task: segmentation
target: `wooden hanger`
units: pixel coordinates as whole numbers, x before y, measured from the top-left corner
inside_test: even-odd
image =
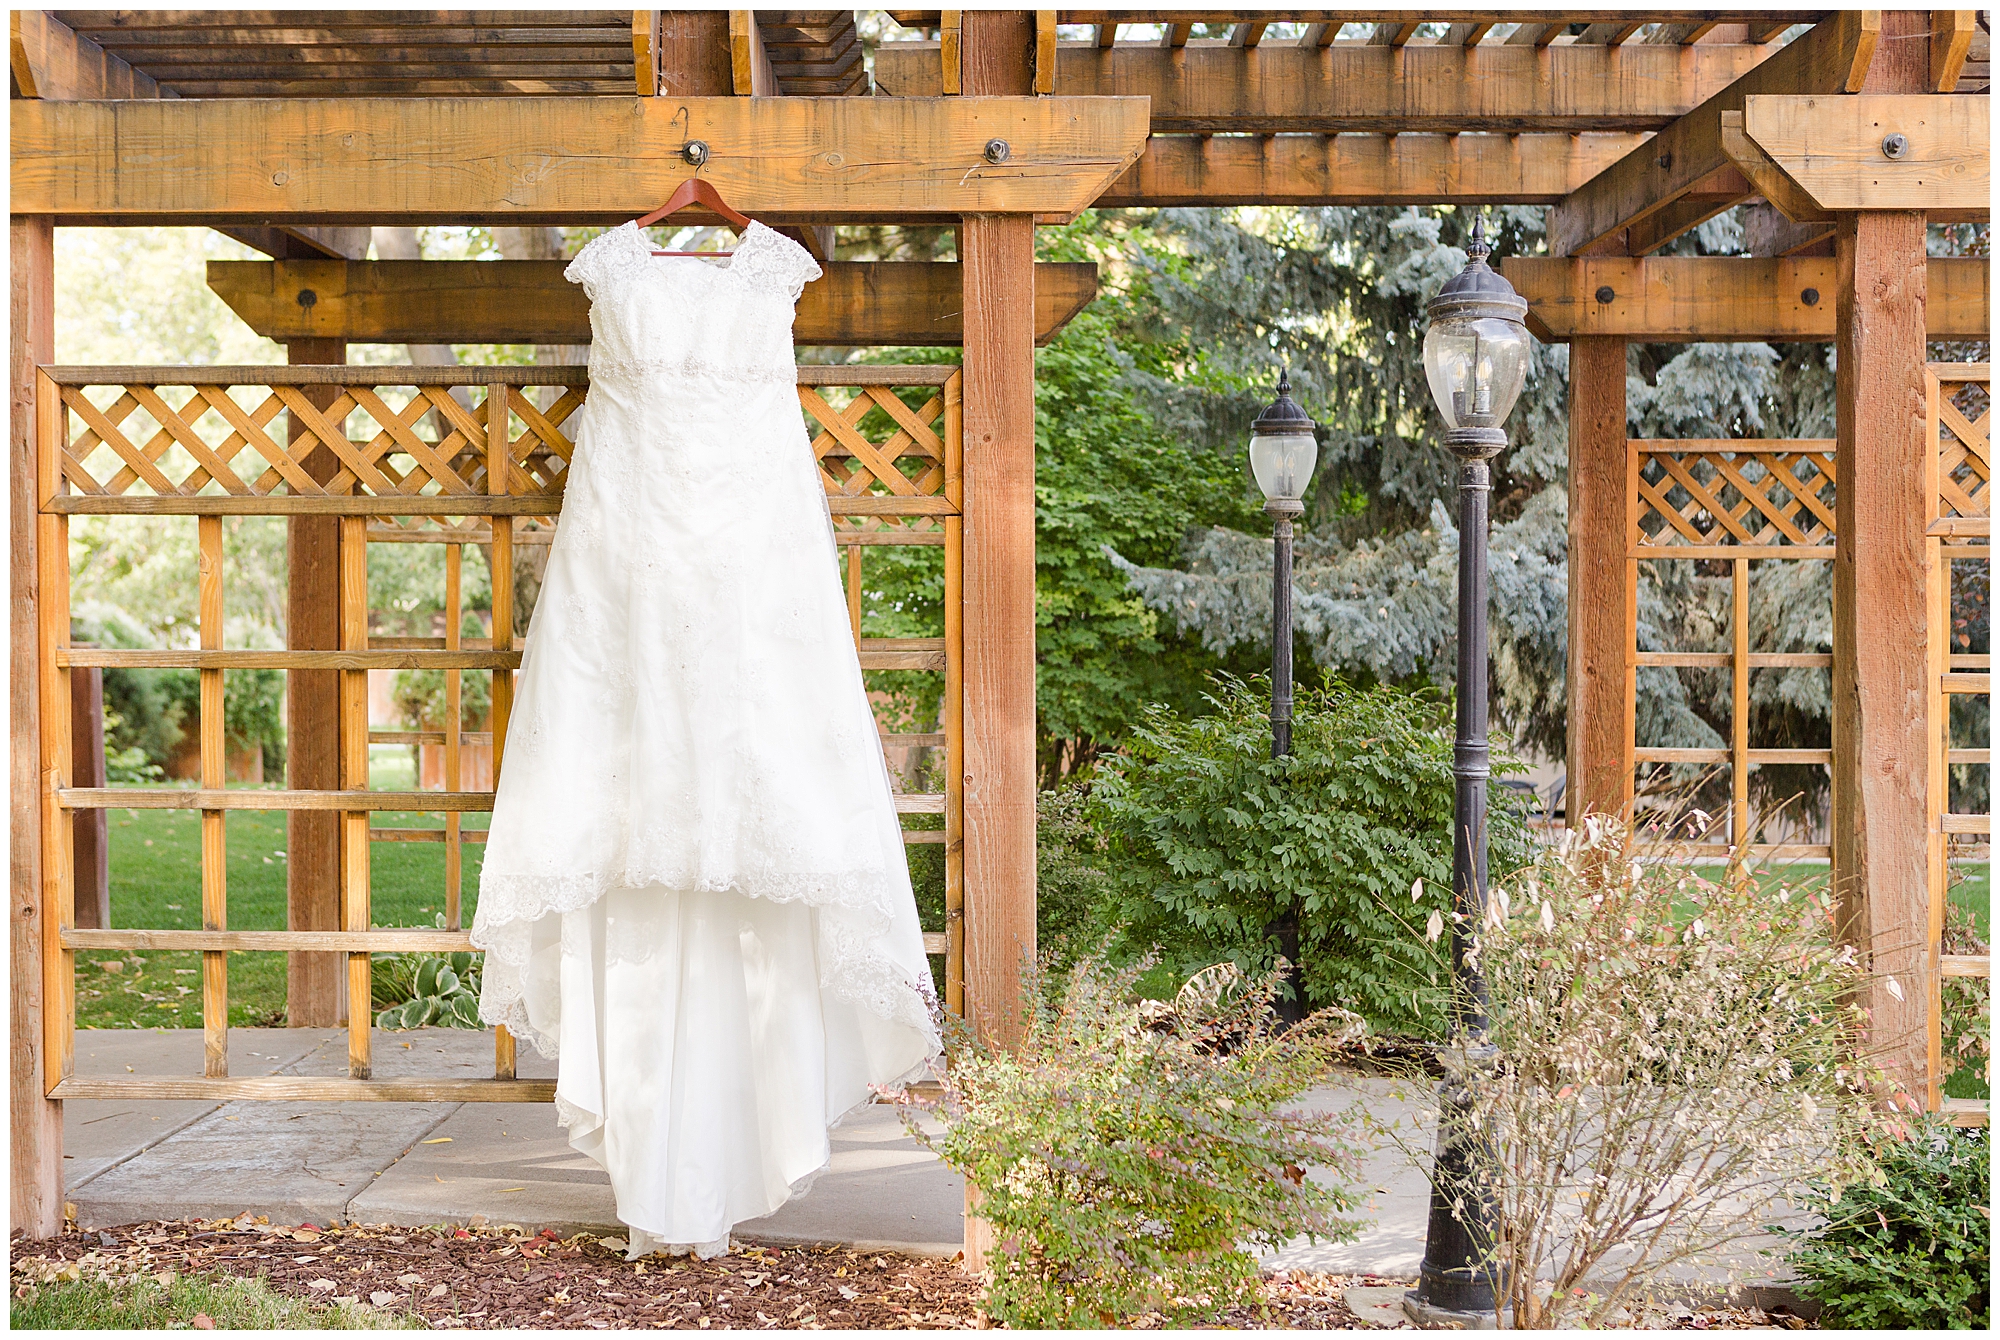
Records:
[[[661,207],[635,221],[637,227],[643,229],[692,204],[700,204],[719,216],[741,235],[753,221],[727,204],[713,186],[700,177],[692,177],[681,184]],[[654,250],[652,254],[658,256],[728,257],[734,253],[729,251],[684,251]]]

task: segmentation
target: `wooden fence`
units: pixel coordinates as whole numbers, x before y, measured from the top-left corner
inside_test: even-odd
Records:
[[[1632,440],[1628,445],[1627,477],[1630,536],[1624,597],[1628,636],[1627,688],[1642,667],[1727,669],[1731,674],[1730,742],[1723,748],[1640,747],[1629,693],[1626,739],[1638,773],[1663,765],[1702,765],[1729,769],[1729,809],[1700,840],[1656,844],[1658,853],[1676,860],[1721,859],[1735,842],[1763,858],[1831,858],[1829,845],[1756,843],[1750,804],[1752,768],[1762,764],[1832,765],[1831,749],[1758,749],[1748,742],[1753,669],[1832,669],[1831,654],[1751,651],[1750,564],[1757,561],[1832,560],[1836,541],[1834,498],[1838,472],[1833,440],[1730,440]],[[1946,955],[1942,948],[1954,842],[1990,838],[1990,815],[1952,811],[1951,768],[1990,765],[1990,748],[1958,748],[1952,737],[1952,697],[1990,694],[1990,655],[1953,651],[1954,560],[1990,560],[1990,374],[1987,365],[1932,364],[1928,369],[1928,659],[1931,813],[1928,853],[1928,1103],[1961,1124],[1985,1124],[1986,1101],[1946,1099],[1941,1092],[1941,984],[1944,976],[1990,978],[1990,954]],[[1638,645],[1637,595],[1640,563],[1664,560],[1726,562],[1732,578],[1728,651],[1641,651]]]
[[[515,1077],[513,1039],[496,1028],[493,1079],[372,1078],[372,953],[471,949],[460,906],[463,842],[484,838],[462,816],[492,810],[492,792],[461,791],[461,717],[462,673],[490,673],[493,760],[497,777],[519,657],[510,580],[495,580],[488,638],[461,639],[463,545],[488,545],[493,573],[511,573],[516,542],[549,542],[573,449],[567,426],[588,395],[586,369],[574,367],[41,368],[37,373],[37,524],[41,569],[42,879],[45,1074],[50,1098],[139,1098],[550,1101],[554,1083]],[[845,563],[848,604],[863,670],[927,670],[943,674],[941,731],[883,736],[885,746],[942,747],[944,790],[896,796],[899,813],[943,815],[941,830],[906,830],[907,841],[945,845],[946,931],[925,936],[928,952],[944,955],[947,1008],[963,1012],[962,706],[960,372],[943,366],[800,368],[797,387]],[[68,517],[81,514],[195,515],[198,532],[199,648],[139,651],[70,647]],[[81,948],[200,951],[205,1048],[203,1076],[75,1076],[75,952]],[[231,650],[223,648],[225,515],[334,515],[340,527],[340,647],[336,650]],[[77,929],[73,923],[73,812],[106,808],[189,808],[202,812],[201,930]],[[87,667],[192,667],[200,677],[199,785],[195,788],[72,787],[70,671]],[[349,1074],[346,1078],[228,1076],[228,953],[257,950],[343,952],[348,960]],[[339,790],[225,789],[223,769],[224,673],[247,667],[340,672]],[[340,930],[229,930],[225,815],[237,809],[336,811],[341,817]],[[860,638],[864,552],[876,545],[941,545],[943,637],[894,640]],[[445,545],[445,636],[370,638],[367,543],[420,542]],[[370,915],[369,845],[386,840],[445,844],[445,928],[377,930]],[[447,719],[439,731],[370,731],[366,703],[369,670],[422,668],[446,671]],[[370,791],[370,743],[442,743],[446,774],[444,791]],[[371,826],[378,812],[442,814],[443,829]]]
[[[1953,844],[1983,840],[1990,845],[1991,813],[1954,812],[1951,791],[1952,766],[1984,766],[1990,771],[1990,747],[1954,747],[1951,708],[1954,697],[1990,694],[1990,653],[1967,654],[1954,651],[1954,586],[1962,559],[1990,564],[1990,368],[1986,365],[1934,364],[1926,374],[1927,464],[1927,684],[1931,748],[1927,942],[1931,957],[1927,1017],[1929,1105],[1961,1124],[1986,1124],[1990,1107],[1987,1101],[1943,1097],[1941,981],[1946,977],[1988,978],[1990,991],[1991,956],[1942,953]]]

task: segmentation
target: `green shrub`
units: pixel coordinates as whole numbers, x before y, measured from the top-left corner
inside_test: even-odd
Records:
[[[1829,1222],[1789,1255],[1799,1276],[1798,1293],[1822,1304],[1824,1325],[1860,1329],[1987,1329],[1990,1315],[1991,1225],[1987,1207],[1990,1193],[1990,1133],[1983,1130],[1958,1131],[1939,1121],[1878,1151],[1883,1180],[1850,1184],[1837,1195],[1823,1185],[1816,1208]]]
[[[393,680],[392,697],[400,719],[410,730],[441,730],[445,722],[446,700],[446,670],[399,670]],[[490,674],[461,671],[461,730],[482,729],[490,707]]]
[[[1431,914],[1450,915],[1453,794],[1450,702],[1439,692],[1334,687],[1301,695],[1294,712],[1291,756],[1271,759],[1267,686],[1218,676],[1209,699],[1216,711],[1193,719],[1152,707],[1121,753],[1099,761],[1091,818],[1105,836],[1109,920],[1124,926],[1127,939],[1183,970],[1227,955],[1247,971],[1262,972],[1276,955],[1265,928],[1288,908],[1299,912],[1301,968],[1308,1004],[1352,1008],[1382,1032],[1437,1034],[1444,1029],[1449,977],[1440,952],[1424,935]],[[1531,847],[1521,813],[1495,792],[1489,823],[1490,862],[1495,879],[1527,860]],[[1503,759],[1496,771],[1518,771]]]
[[[1253,1296],[1259,1269],[1251,1251],[1307,1235],[1338,1241],[1353,1237],[1359,1226],[1338,1216],[1359,1202],[1346,1186],[1304,1176],[1304,1167],[1349,1172],[1353,1159],[1330,1119],[1285,1107],[1321,1079],[1340,1048],[1360,1037],[1361,1021],[1343,1011],[1323,1011],[1282,1034],[1271,1031],[1274,976],[1247,986],[1232,964],[1218,965],[1184,987],[1172,1006],[1134,998],[1142,963],[1111,970],[1086,954],[1055,984],[1032,973],[1026,997],[1035,1002],[1018,1049],[991,1052],[970,1044],[952,1059],[939,1111],[944,1134],[927,1133],[906,1117],[914,1137],[964,1176],[980,1197],[979,1214],[992,1228],[987,1308],[1015,1327],[1090,1327],[1119,1324],[1156,1311],[1177,1322],[1208,1319]]]
[[[1110,884],[1103,860],[1104,839],[1089,823],[1089,792],[1085,787],[1071,784],[1040,793],[1037,805],[1037,945],[1053,963],[1065,968],[1092,945],[1095,907],[1102,901]]]
[[[259,748],[263,753],[266,774],[275,778],[283,777],[285,731],[283,702],[285,671],[277,669],[226,670],[224,680],[224,729],[226,746],[231,749]],[[199,719],[199,671],[175,668],[146,672],[154,676],[154,685],[165,705],[165,716],[177,729],[176,739],[193,730]]]
[[[428,1025],[477,1029],[485,1027],[478,1017],[478,1003],[481,986],[481,957],[471,952],[460,951],[447,954],[385,954],[375,956],[372,992],[378,1027],[388,1031],[402,1031]],[[442,913],[434,918],[441,929],[445,923]]]

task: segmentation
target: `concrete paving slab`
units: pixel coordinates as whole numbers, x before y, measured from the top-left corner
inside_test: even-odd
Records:
[[[1358,1104],[1385,1133],[1360,1160],[1359,1185],[1366,1198],[1352,1216],[1366,1225],[1351,1243],[1313,1243],[1303,1238],[1261,1258],[1269,1266],[1350,1274],[1365,1273],[1413,1279],[1422,1260],[1429,1205],[1429,1182],[1420,1156],[1434,1141],[1434,1119],[1427,1115],[1435,1099],[1407,1081],[1355,1076],[1338,1088],[1317,1089],[1303,1096],[1300,1105],[1314,1111],[1333,1114]],[[1324,1180],[1331,1175],[1315,1169],[1310,1175]]]
[[[463,1223],[480,1214],[488,1221],[568,1232],[589,1228],[610,1232],[619,1227],[608,1177],[592,1160],[571,1150],[553,1104],[465,1103],[425,1136],[408,1151],[356,1195],[349,1206],[349,1217],[362,1221],[414,1226],[442,1223]]]
[[[919,1256],[950,1257],[962,1250],[964,1234],[964,1184],[961,1176],[945,1166],[908,1136],[894,1106],[879,1103],[855,1112],[832,1132],[832,1162],[807,1191],[772,1215],[737,1226],[739,1237],[774,1244],[843,1244],[866,1250],[896,1250]]]
[[[218,1107],[209,1101],[139,1101],[75,1100],[64,1103],[65,1184],[68,1192]],[[75,1071],[81,1076],[154,1075],[199,1075],[205,1062],[202,1030],[84,1029],[76,1032]],[[237,1029],[230,1032],[230,1072],[240,1075],[268,1075],[298,1060],[323,1043],[334,1030],[304,1029]]]

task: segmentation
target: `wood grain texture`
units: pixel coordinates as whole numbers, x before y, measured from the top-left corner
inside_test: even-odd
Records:
[[[1507,257],[1501,272],[1529,302],[1528,325],[1541,341],[1563,342],[1581,336],[1613,337],[1636,342],[1741,341],[1831,341],[1835,335],[1836,264],[1833,258],[1757,259],[1718,257],[1652,257],[1589,256],[1573,258]],[[1926,320],[1929,339],[1985,339],[1990,332],[1990,262],[1977,256],[1928,260]],[[1609,302],[1598,301],[1601,290],[1613,292]]]
[[[350,653],[366,652],[370,609],[365,518],[344,515],[340,520],[339,596],[341,649]],[[364,669],[340,670],[340,772],[342,789],[350,794],[367,794],[370,785],[368,672]],[[371,927],[371,864],[368,837],[368,808],[354,808],[340,813],[341,853],[341,929],[363,932]],[[366,952],[347,954],[347,1011],[349,1074],[356,1080],[371,1076],[372,998],[372,960]]]
[[[1744,99],[1744,133],[1819,206],[1828,211],[1922,209],[1934,221],[1984,220],[1990,207],[1990,109],[1976,98],[1927,94],[1863,94],[1856,96],[1754,96]],[[1884,137],[1901,133],[1908,143],[1904,157],[1891,160],[1883,150]]]
[[[1843,934],[1862,950],[1871,971],[1863,1002],[1870,1011],[1869,1047],[1898,1085],[1919,1097],[1925,1092],[1927,997],[1936,990],[1926,952],[1930,694],[1926,693],[1925,390],[1925,218],[1916,212],[1847,215],[1837,232],[1837,456],[1841,471],[1836,501],[1838,544],[1833,570],[1832,815],[1833,870]]]
[[[754,11],[733,11],[729,12],[729,36],[732,78],[731,92],[739,96],[775,96],[781,91],[770,61]]]
[[[1146,104],[1133,99],[982,97],[960,98],[503,98],[204,99],[69,103],[18,100],[11,114],[13,209],[51,213],[64,224],[617,224],[653,209],[694,172],[680,151],[693,138],[709,143],[712,155],[700,171],[735,207],[770,224],[945,220],[968,212],[1020,212],[1069,219],[1086,206],[1144,149]],[[987,163],[984,146],[997,137],[1011,146],[1005,165]]]
[[[1929,91],[1946,95],[1954,91],[1962,75],[1974,39],[1978,30],[1978,11],[1931,11]]]
[[[1721,113],[1742,110],[1746,97],[1755,94],[1827,94],[1858,91],[1882,32],[1880,11],[1842,11],[1816,24],[1813,29],[1712,95],[1552,209],[1547,224],[1547,241],[1552,256],[1576,255],[1680,198],[1711,173],[1731,163],[1721,143]],[[1621,61],[1635,53],[1626,47],[1613,57]]]
[[[70,1078],[56,1090],[61,1097],[129,1102],[142,1101],[195,1101],[222,1102],[235,1100],[357,1102],[478,1102],[547,1103],[554,1100],[555,1080],[394,1078],[377,1080],[355,1078],[268,1076],[217,1079],[130,1075],[114,1077]]]
[[[1222,206],[1259,204],[1308,205],[1381,205],[1459,203],[1555,204],[1643,142],[1637,131],[1582,134],[1342,134],[1319,137],[1208,137],[1193,135],[1156,135],[1148,141],[1145,153],[1096,200],[1100,207]]]
[[[287,646],[296,651],[330,651],[339,648],[339,521],[332,515],[295,515],[288,517]],[[287,675],[287,731],[286,786],[307,791],[337,790],[339,786],[339,676],[333,670],[297,670]],[[338,818],[326,812],[302,811],[287,815],[287,927],[296,930],[332,930],[339,927],[340,845]],[[337,955],[294,951],[287,956],[287,1026],[335,1027],[343,1016],[346,997],[345,962]],[[346,364],[346,344],[340,340],[300,339],[286,343],[290,363],[324,367]],[[341,463],[323,444],[300,464],[311,478],[323,482],[337,475]],[[318,386],[307,390],[308,399],[322,409],[334,402],[335,390]],[[290,432],[303,432],[303,426],[292,422]]]
[[[111,925],[109,908],[108,817],[104,812],[78,813],[73,816],[74,869],[73,880],[73,924],[82,927],[102,928]],[[106,784],[106,768],[101,670],[88,670],[71,673],[72,781],[80,787],[100,787]]]
[[[735,92],[729,17],[727,10],[660,11],[659,68],[659,96],[665,99],[699,98],[729,96]]]
[[[198,635],[203,650],[222,648],[225,611],[223,525],[221,517],[202,517],[197,520]],[[200,786],[207,791],[225,788],[224,670],[218,665],[198,669]],[[219,931],[227,928],[227,864],[226,813],[206,808],[201,813],[201,913],[203,930]],[[219,951],[202,954],[201,975],[205,1064],[204,1074],[213,1078],[227,1076],[228,1046],[227,955]]]
[[[134,99],[178,96],[115,54],[111,54],[46,11],[12,10],[10,14],[12,75],[20,97],[28,99]]]
[[[51,1079],[44,1072],[44,936],[56,933],[43,902],[41,737],[38,519],[34,508],[37,496],[37,366],[54,358],[54,231],[50,219],[15,215],[10,218],[10,570],[10,902],[9,991],[10,1225],[36,1239],[54,1236],[62,1226],[62,1108],[43,1096]]]
[[[1629,534],[1625,340],[1585,336],[1574,341],[1570,353],[1568,508],[1568,621],[1566,811],[1572,827],[1587,813],[1623,814],[1632,797],[1632,648],[1634,607],[1627,547]]]
[[[1061,46],[1057,96],[1148,97],[1154,133],[1396,131],[1589,131],[1658,129],[1774,56],[1757,46],[1488,46],[1411,45],[1399,48],[1343,44],[1321,49],[1267,42],[1254,49],[1192,43],[1179,49],[1070,43]],[[876,51],[876,85],[899,99],[922,100],[940,95],[938,49],[934,43],[885,43]]]
[[[388,343],[589,343],[589,301],[581,288],[564,279],[562,261],[326,261],[258,262],[218,261],[207,265],[208,286],[255,331],[279,342],[313,336]],[[827,262],[821,279],[807,285],[797,304],[793,340],[800,345],[957,345],[962,340],[962,283],[957,265],[913,262]],[[1036,269],[1036,343],[1045,344],[1098,293],[1097,266],[1089,263],[1042,263]],[[299,301],[305,291],[315,298],[309,305]]]

